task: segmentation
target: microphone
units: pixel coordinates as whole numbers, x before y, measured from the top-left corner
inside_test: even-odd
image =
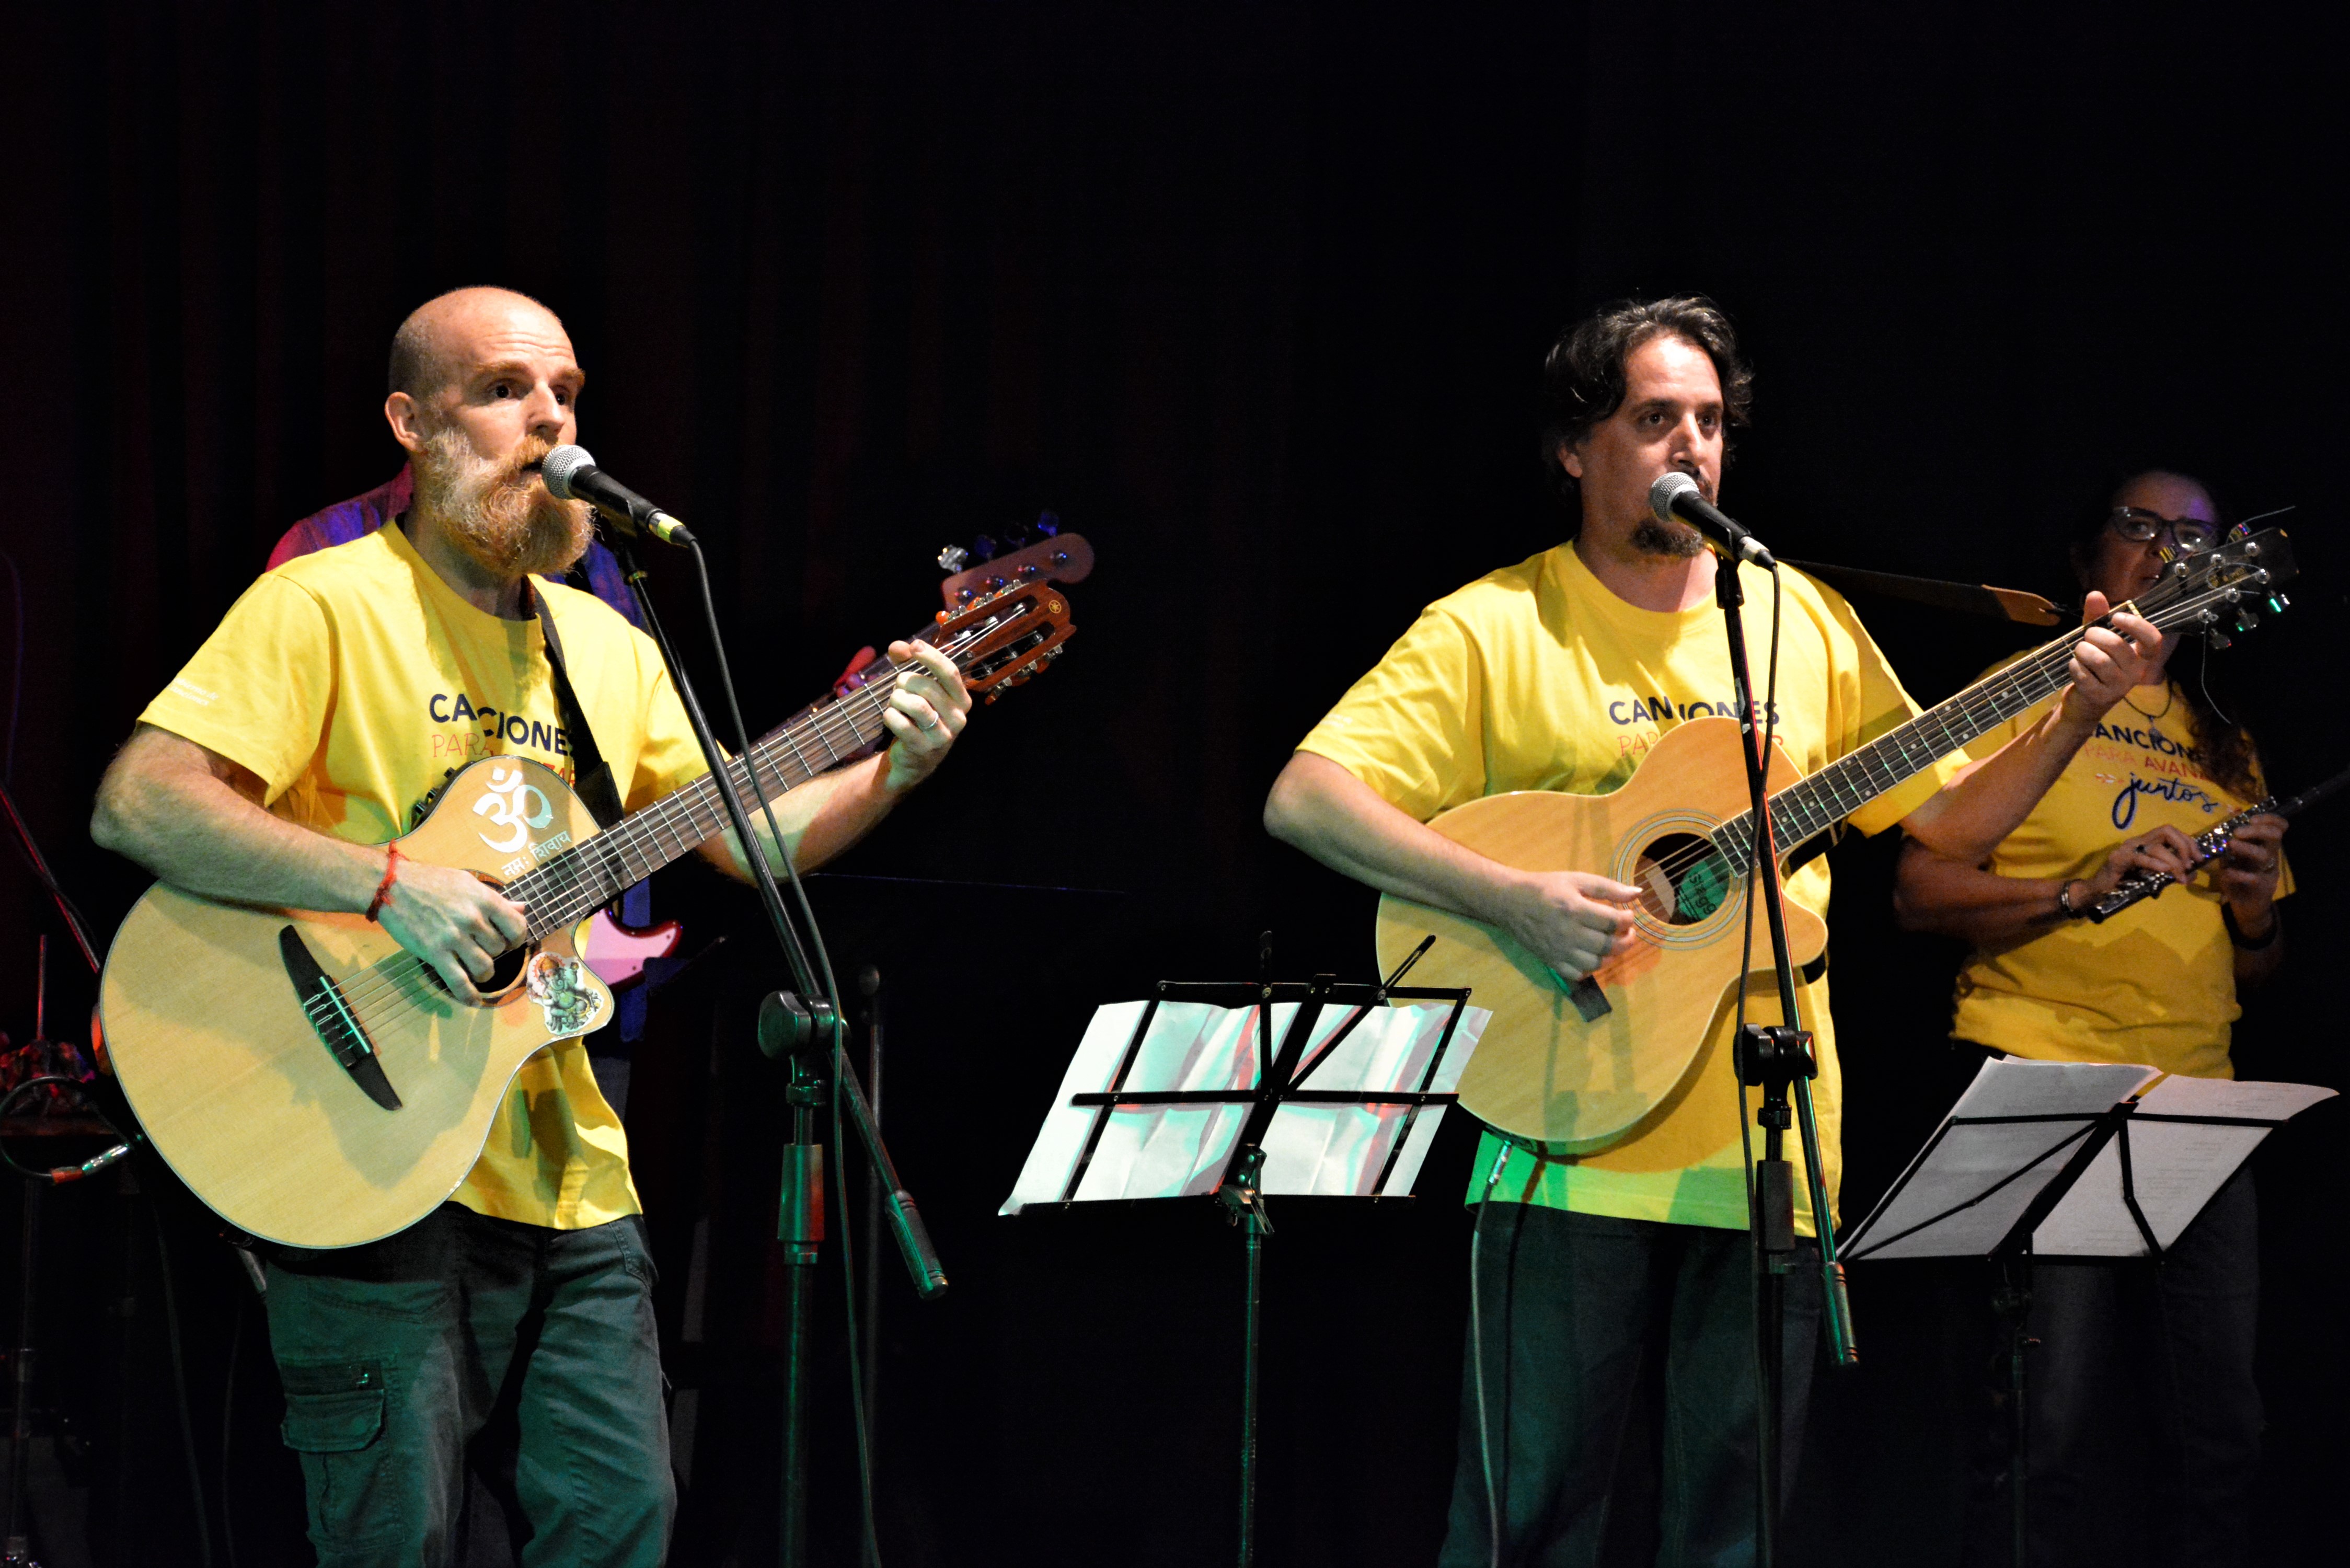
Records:
[[[1660,476],[1652,485],[1648,496],[1652,512],[1660,522],[1681,521],[1694,527],[1729,552],[1736,559],[1775,571],[1777,561],[1751,533],[1703,498],[1695,478],[1676,469]]]
[[[542,462],[541,472],[549,493],[558,499],[586,501],[619,526],[621,532],[632,537],[643,534],[681,547],[693,545],[696,540],[681,521],[623,485],[596,466],[594,457],[582,446],[568,444],[555,448]]]

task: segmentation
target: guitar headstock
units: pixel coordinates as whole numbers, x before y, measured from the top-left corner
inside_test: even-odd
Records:
[[[940,611],[935,627],[922,632],[920,639],[949,653],[962,671],[969,691],[988,702],[995,701],[1001,688],[1023,684],[1061,656],[1063,646],[1074,631],[1067,597],[1040,573],[1033,579],[1010,581],[973,596],[963,608]]]
[[[2258,609],[2282,614],[2290,602],[2279,589],[2297,573],[2288,537],[2282,528],[2269,528],[2170,563],[2158,581],[2134,602],[2137,612],[2165,631],[2202,631],[2214,647],[2226,648],[2230,632],[2248,630],[2256,624]]]
[[[1095,559],[1089,544],[1079,535],[1060,533],[1057,516],[1047,511],[1033,527],[1015,530],[1020,538],[1036,537],[1008,550],[989,535],[980,535],[969,547],[950,546],[939,553],[939,564],[951,574],[941,584],[942,601],[951,615],[977,602],[983,596],[1019,583],[1050,582],[1066,585],[1083,580],[1090,572]]]

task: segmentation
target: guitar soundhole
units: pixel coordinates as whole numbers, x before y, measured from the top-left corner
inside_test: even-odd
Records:
[[[1651,918],[1673,925],[1690,925],[1708,918],[1723,905],[1731,890],[1730,867],[1708,839],[1694,834],[1667,834],[1645,846],[1636,862],[1631,880],[1643,889],[1641,906]]]
[[[476,981],[477,989],[485,996],[496,998],[514,987],[521,978],[524,967],[536,950],[534,945],[526,944],[501,955],[495,960],[492,977],[487,981]],[[436,969],[425,964],[423,971],[426,980],[434,987],[445,994],[450,993],[448,986]]]

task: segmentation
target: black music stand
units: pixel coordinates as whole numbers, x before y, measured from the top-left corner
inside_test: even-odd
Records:
[[[2085,1260],[2159,1257],[2271,1130],[2334,1091],[2306,1085],[2168,1077],[2143,1065],[2033,1062],[2012,1058],[1990,1060],[1896,1183],[1845,1242],[1846,1260],[1979,1256],[1999,1266],[1992,1303],[2008,1337],[2010,1466],[2008,1477],[2012,1561],[2026,1568],[2028,1464],[2027,1352],[2032,1271],[2036,1258]]]
[[[1283,1190],[1288,1170],[1267,1171],[1266,1141],[1284,1106],[1404,1107],[1400,1116],[1387,1116],[1344,1192],[1308,1184],[1300,1195],[1404,1198],[1434,1132],[1435,1117],[1421,1125],[1424,1107],[1447,1106],[1484,1018],[1481,1013],[1469,1030],[1469,1049],[1453,1054],[1470,993],[1467,988],[1404,988],[1393,983],[1419,954],[1415,952],[1386,984],[1342,983],[1326,974],[1307,982],[1159,982],[1139,1012],[1104,1090],[1067,1093],[1063,1106],[1089,1113],[1090,1125],[1074,1151],[1055,1137],[1055,1117],[1049,1117],[1014,1195],[1002,1211],[1128,1198],[1126,1189],[1080,1196],[1106,1135],[1119,1111],[1151,1111],[1178,1106],[1247,1106],[1248,1112],[1225,1147],[1201,1147],[1176,1191],[1148,1196],[1211,1196],[1244,1231],[1246,1250],[1239,1564],[1251,1568],[1253,1559],[1263,1242],[1273,1228],[1263,1204],[1266,1190]],[[1272,1064],[1251,1085],[1206,1089],[1146,1086],[1133,1079],[1163,1004],[1186,1002],[1247,1012],[1235,1044],[1234,1066],[1249,1033],[1255,1035],[1254,1064]],[[1451,1002],[1430,1042],[1424,1024],[1399,1074],[1412,1085],[1324,1090],[1303,1085],[1340,1052],[1373,1012],[1396,1001]],[[1326,1009],[1352,1005],[1354,1012],[1326,1033],[1317,1029]],[[1284,1004],[1295,1007],[1275,1045],[1274,1013]],[[1202,1138],[1221,1142],[1221,1121],[1211,1121]],[[1096,1031],[1120,1010],[1113,1006],[1097,1015]],[[1073,1079],[1090,1055],[1082,1046]],[[1066,1160],[1066,1176],[1051,1179]]]

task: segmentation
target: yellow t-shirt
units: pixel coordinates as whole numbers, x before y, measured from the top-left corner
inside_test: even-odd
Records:
[[[1603,794],[1625,784],[1663,731],[1687,718],[1736,713],[1721,613],[1711,602],[1680,613],[1646,610],[1624,601],[1596,579],[1570,545],[1562,545],[1478,581],[1436,602],[1299,745],[1343,766],[1419,821],[1482,796],[1527,789]],[[1513,1147],[1497,1191],[1516,1200],[1602,1215],[1735,1229],[1747,1226],[1737,1084],[1728,1058],[1734,1012],[1725,1004],[1679,1102],[1611,1148],[1580,1157],[1541,1156]],[[1849,607],[1829,588],[1785,569],[1776,738],[1806,775],[1911,718],[1918,711]],[[1839,1165],[1840,1079],[1825,976],[1801,993],[1821,1067],[1814,1089],[1831,1196]],[[1939,763],[1853,814],[1854,824],[1870,834],[1896,824],[1957,771],[1955,760]],[[1768,574],[1745,567],[1745,626],[1758,696],[1768,682],[1772,590]],[[1831,881],[1825,858],[1814,858],[1787,879],[1789,894],[1825,913]],[[1487,1132],[1473,1173],[1471,1200],[1480,1199],[1502,1140]],[[1809,1203],[1798,1175],[1799,1227],[1811,1234]]]
[[[267,809],[286,819],[351,842],[379,844],[419,823],[456,770],[487,754],[531,755],[571,780],[574,770],[537,620],[504,620],[465,603],[419,556],[396,525],[296,559],[258,579],[140,719],[234,760],[264,780]],[[585,1228],[639,1211],[621,1127],[596,1085],[581,1041],[550,1046],[521,1068],[474,1167],[452,1197],[479,1213],[563,1230]],[[536,578],[556,618],[573,686],[628,810],[639,809],[705,771],[683,712],[651,641],[594,597]]]
[[[2188,1076],[2230,1078],[2230,1024],[2241,1013],[2235,994],[2232,945],[2221,919],[2222,899],[2207,886],[2190,884],[2140,901],[2104,922],[2069,920],[2004,951],[1971,953],[1958,979],[1952,1035],[2032,1059],[2143,1064]],[[2000,875],[2021,878],[2088,877],[2117,844],[2168,823],[2192,839],[2249,805],[2208,777],[2192,756],[2197,737],[2190,708],[2168,686],[2141,688],[2112,711],[2020,826],[2001,845],[1988,866]],[[1982,756],[2045,715],[2044,702],[1981,738],[1970,752]],[[2280,897],[2293,889],[2289,867],[2281,867]]]

